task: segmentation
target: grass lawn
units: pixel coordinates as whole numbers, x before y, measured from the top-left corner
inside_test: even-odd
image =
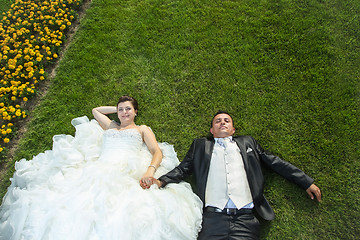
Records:
[[[13,0],[0,0],[0,14],[2,14],[2,13],[7,11],[10,7],[13,2],[16,2]]]
[[[93,0],[74,39],[60,64],[58,71],[41,103],[30,115],[31,119],[14,158],[7,160],[11,163],[24,157],[28,159],[37,154],[51,148],[53,134],[75,134],[70,122],[72,118],[85,115],[91,118],[91,108],[101,105],[115,105],[119,96],[126,94],[133,96],[139,101],[140,107],[137,123],[151,126],[159,141],[165,141],[174,145],[180,160],[184,157],[193,139],[207,134],[213,114],[219,109],[228,110],[233,116],[238,134],[252,135],[263,147],[299,167],[312,177],[323,192],[323,201],[319,204],[310,200],[304,190],[265,169],[267,179],[265,193],[276,214],[275,220],[262,223],[262,239],[356,239],[360,233],[359,215],[360,145],[359,117],[360,111],[360,66],[359,35],[360,2],[355,0],[343,1],[248,0],[240,1],[160,1],[156,0],[142,1]],[[0,190],[4,195],[13,171],[12,168],[3,178]]]

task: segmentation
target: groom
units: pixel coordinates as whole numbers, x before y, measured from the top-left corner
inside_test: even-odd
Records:
[[[184,159],[175,169],[157,179],[152,180],[160,187],[164,187],[170,183],[178,183],[193,174],[195,178],[197,193],[204,204],[203,223],[198,239],[202,240],[221,239],[259,239],[260,231],[260,225],[253,213],[254,209],[263,219],[271,220],[276,216],[263,194],[264,188],[264,177],[261,170],[262,165],[271,169],[287,179],[297,184],[305,190],[312,199],[321,200],[321,193],[319,188],[313,184],[313,179],[308,176],[301,170],[266,151],[250,136],[233,136],[235,130],[231,116],[226,112],[218,111],[212,119],[210,131],[214,138],[205,138],[195,139]]]

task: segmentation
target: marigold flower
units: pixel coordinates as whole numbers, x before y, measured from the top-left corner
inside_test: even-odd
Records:
[[[22,94],[34,94],[36,90],[34,84],[38,84],[38,80],[44,80],[45,71],[42,67],[46,60],[50,61],[59,57],[57,52],[54,51],[53,47],[61,47],[64,34],[64,30],[71,26],[71,20],[74,19],[72,6],[79,5],[79,0],[64,0],[42,1],[35,3],[30,1],[16,0],[10,9],[0,20],[0,37],[1,41],[0,48],[0,61],[6,64],[1,64],[0,71],[0,98],[7,101],[17,101],[20,97],[25,103],[29,99]],[[21,111],[20,104],[13,107],[1,102],[0,105],[0,118],[7,122],[16,117],[26,117],[25,111]],[[4,131],[8,134],[12,132],[11,125],[9,122],[8,129]],[[27,82],[23,82],[32,80],[32,83]],[[1,151],[4,149],[0,146]]]
[[[10,141],[9,138],[4,138],[3,142],[4,140],[4,143],[8,143]]]

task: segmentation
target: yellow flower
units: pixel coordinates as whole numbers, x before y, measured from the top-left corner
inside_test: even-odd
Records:
[[[29,98],[25,97],[24,96],[23,101],[27,102],[25,101],[28,101],[28,99]]]
[[[8,143],[10,141],[9,138],[4,138],[3,142],[4,140],[4,143]]]

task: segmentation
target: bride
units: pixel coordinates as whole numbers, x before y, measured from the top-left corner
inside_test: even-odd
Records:
[[[200,200],[192,191],[189,183],[169,184],[165,189],[158,189],[155,184],[148,189],[143,189],[152,177],[159,177],[175,167],[179,162],[172,146],[166,143],[158,143],[151,129],[145,125],[137,126],[134,121],[139,106],[134,98],[122,95],[116,107],[104,106],[92,109],[95,120],[88,121],[87,117],[74,118],[72,122],[76,129],[75,136],[63,135],[54,136],[52,149],[39,154],[29,161],[23,159],[16,163],[13,178],[0,208],[0,240],[54,240],[58,239],[93,240],[133,239],[176,240],[196,239],[201,226],[202,204]],[[109,119],[106,115],[117,112],[120,124]]]

